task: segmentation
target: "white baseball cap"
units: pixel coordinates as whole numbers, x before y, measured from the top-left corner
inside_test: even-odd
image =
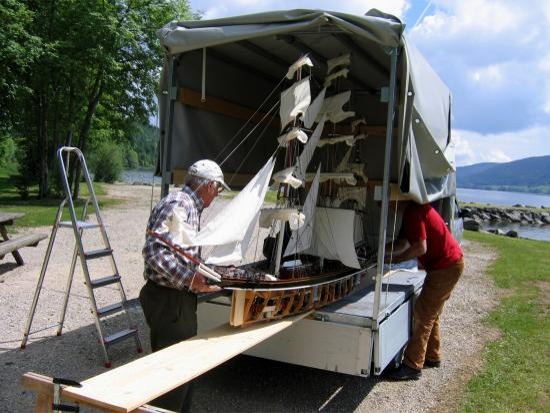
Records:
[[[223,172],[217,163],[207,159],[203,159],[205,160],[200,160],[194,163],[189,167],[188,172],[189,175],[198,177],[206,179],[210,181],[215,181],[221,184],[225,189],[230,190],[229,186],[224,182]]]

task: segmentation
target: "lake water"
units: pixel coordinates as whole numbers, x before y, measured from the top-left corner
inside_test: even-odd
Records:
[[[530,193],[511,192],[461,188],[457,188],[457,197],[460,202],[473,202],[481,204],[486,204],[508,206],[512,206],[518,204],[539,207],[544,206],[550,209],[550,196]]]
[[[121,176],[121,180],[126,183],[133,184],[143,184],[152,185],[154,180],[155,185],[159,185],[161,182],[161,178],[153,175],[154,171],[150,169],[133,169],[129,170],[123,170]]]
[[[550,196],[537,194],[516,192],[496,191],[462,188],[457,188],[457,198],[462,202],[472,202],[480,204],[486,204],[506,206],[512,206],[517,204],[550,208]],[[499,229],[505,232],[512,230],[516,231],[520,237],[545,241],[550,241],[550,225],[543,226],[535,225],[522,225],[515,223],[516,224],[489,225],[485,225],[483,229]]]

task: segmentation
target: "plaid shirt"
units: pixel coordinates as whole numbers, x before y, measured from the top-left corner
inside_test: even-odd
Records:
[[[186,289],[191,281],[190,277],[194,274],[193,266],[187,259],[176,254],[166,246],[153,237],[146,235],[146,239],[142,254],[145,260],[144,271],[144,279],[149,279],[159,285],[180,290]],[[187,185],[180,191],[172,192],[161,200],[152,211],[147,227],[148,230],[155,231],[170,217],[174,208],[179,207],[185,209],[187,216],[187,223],[196,229],[200,229],[200,216],[204,207],[203,202]],[[200,252],[199,247],[192,247],[185,250],[192,256],[200,259]]]

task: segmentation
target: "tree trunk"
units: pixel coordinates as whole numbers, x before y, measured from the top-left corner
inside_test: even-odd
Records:
[[[38,135],[39,169],[39,193],[38,195],[39,199],[44,199],[48,193],[48,138],[47,131],[48,123],[47,119],[48,111],[48,101],[47,96],[42,92],[39,98],[38,117],[38,127],[37,131]]]
[[[91,127],[91,123],[99,102],[100,98],[102,94],[104,85],[103,80],[103,72],[101,68],[97,74],[91,94],[88,103],[86,114],[82,124],[79,136],[79,148],[84,155],[85,152],[88,138]],[[79,194],[81,170],[79,162],[75,162],[74,167],[73,195],[73,199],[77,199]]]

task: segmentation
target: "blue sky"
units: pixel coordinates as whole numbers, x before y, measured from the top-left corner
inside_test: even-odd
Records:
[[[333,10],[361,15],[373,7],[395,15],[407,24],[406,34],[424,55],[453,93],[454,114],[453,123],[453,135],[456,141],[457,164],[461,166],[481,162],[505,162],[532,156],[550,155],[550,0],[341,0],[337,1],[311,0],[190,0],[191,9],[203,12],[203,19],[216,18],[271,10],[301,8]]]

